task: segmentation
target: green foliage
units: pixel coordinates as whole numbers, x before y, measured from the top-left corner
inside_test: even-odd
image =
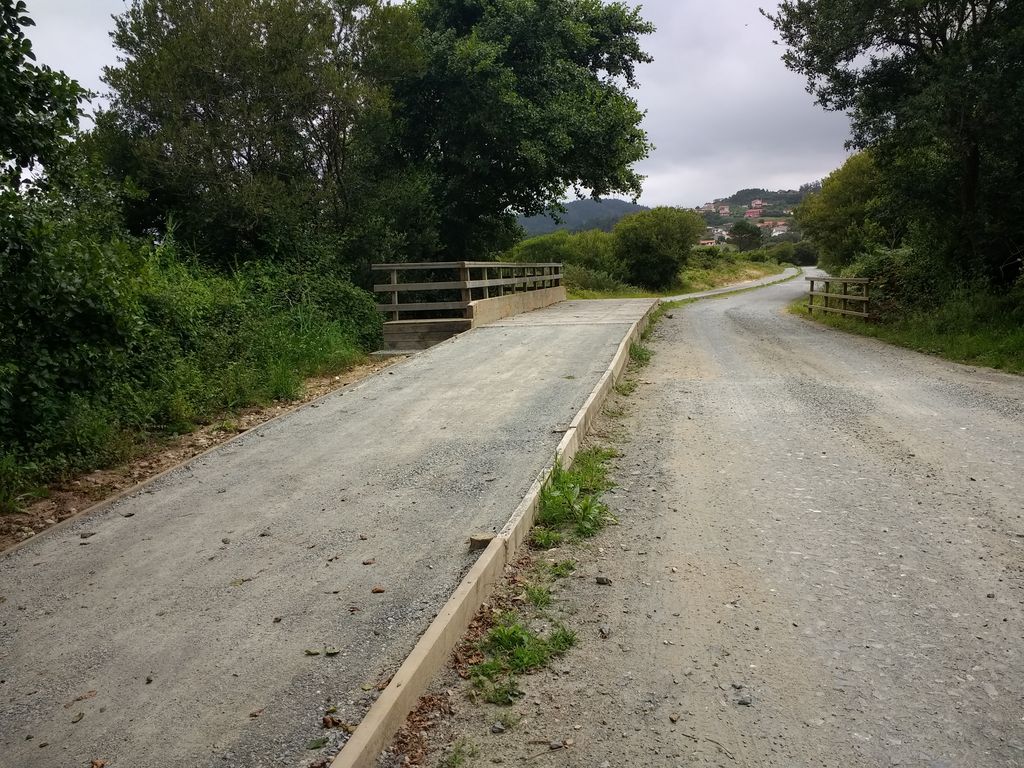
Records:
[[[542,525],[538,525],[531,530],[531,543],[535,548],[543,550],[553,549],[561,546],[564,540],[564,535],[560,532],[552,530]]]
[[[560,462],[556,463],[548,483],[542,490],[537,516],[538,527],[547,533],[540,535],[544,541],[553,532],[571,531],[573,535],[582,538],[591,537],[609,523],[614,522],[614,517],[600,499],[601,493],[611,487],[607,478],[607,462],[616,453],[598,448],[592,448],[579,452],[571,470],[565,470]]]
[[[549,588],[545,585],[531,584],[527,584],[524,589],[525,594],[530,603],[537,608],[544,608],[550,606],[552,600],[552,596]]]
[[[0,295],[0,440],[6,448],[0,480],[6,505],[38,483],[68,472],[110,464],[126,458],[146,435],[183,430],[221,410],[296,396],[306,376],[350,366],[379,340],[381,323],[372,296],[333,276],[289,273],[272,267],[251,267],[229,276],[212,273],[182,259],[172,239],[153,249],[119,238],[102,239],[90,233],[91,222],[52,219],[49,204],[35,197],[0,196],[0,218],[14,223],[0,231],[0,283],[6,288]]]
[[[733,225],[729,232],[728,242],[738,248],[740,252],[750,251],[759,248],[763,242],[763,235],[759,227],[749,221],[743,220]]]
[[[613,231],[615,257],[625,265],[629,283],[656,290],[670,287],[676,281],[679,271],[685,265],[691,249],[705,229],[703,219],[693,211],[664,207],[660,207],[624,218],[618,223]]]
[[[432,204],[428,203],[429,175],[423,168],[400,161],[393,151],[397,130],[390,82],[399,77],[416,77],[423,64],[416,42],[420,32],[411,7],[383,5],[379,0],[298,0],[254,3],[250,0],[214,0],[197,5],[190,0],[136,0],[116,19],[113,38],[121,63],[105,69],[105,81],[113,91],[109,110],[97,120],[95,148],[120,178],[130,179],[144,193],[128,207],[129,224],[136,233],[163,229],[168,218],[175,222],[177,238],[210,263],[224,267],[259,258],[339,272],[363,266],[371,254],[385,261],[436,247]]]
[[[0,106],[0,183],[7,187],[18,187],[22,169],[30,169],[38,162],[49,163],[55,158],[78,124],[78,106],[87,94],[77,83],[62,73],[36,63],[30,40],[25,35],[24,28],[35,25],[28,16],[25,0],[0,0]]]
[[[630,345],[630,358],[633,363],[640,367],[648,365],[653,355],[650,349],[644,346],[635,343]]]
[[[554,578],[566,578],[572,574],[575,570],[577,565],[576,561],[572,560],[566,560],[550,564],[549,571],[553,579]]]
[[[519,616],[513,613],[505,613],[499,617],[497,624],[492,628],[480,643],[480,649],[487,657],[486,661],[474,665],[470,672],[473,684],[489,702],[504,705],[511,704],[522,695],[516,684],[516,676],[541,669],[553,659],[566,653],[578,641],[575,633],[560,625],[555,626],[546,638],[528,627]]]
[[[861,254],[889,240],[883,226],[872,214],[879,206],[878,195],[882,177],[870,153],[863,152],[851,156],[840,169],[836,170],[825,179],[819,192],[809,195],[796,210],[797,221],[805,234],[819,249],[819,262],[823,269],[837,271],[850,264]]]
[[[846,331],[874,337],[888,342],[970,365],[986,366],[1024,375],[1024,285],[1019,285],[1006,295],[994,295],[990,291],[976,288],[958,288],[946,293],[936,302],[927,305],[903,306],[897,312],[889,301],[882,304],[884,314],[882,322],[818,313],[813,318]],[[791,310],[806,316],[806,299],[801,299]]]
[[[798,266],[813,266],[819,263],[819,249],[810,240],[801,240],[795,243],[792,263]]]
[[[642,113],[627,90],[636,86],[635,65],[650,60],[640,47],[640,38],[655,29],[626,4],[575,0],[558,2],[482,0],[467,3],[448,0],[420,0],[414,5],[425,30],[422,40],[427,62],[425,74],[399,82],[398,91],[408,130],[404,139],[410,155],[434,168],[444,250],[448,258],[475,257],[507,249],[521,232],[509,210],[530,216],[555,206],[570,186],[584,187],[601,197],[617,192],[638,196],[641,179],[631,167],[651,149],[641,125]]]
[[[909,232],[914,246],[929,254],[937,268],[967,283],[980,279],[1003,291],[1011,286],[1022,268],[1019,246],[1020,221],[1024,218],[1024,198],[1018,194],[1024,151],[1024,31],[1018,0],[881,3],[855,0],[785,0],[771,18],[786,48],[785,65],[807,78],[808,87],[824,108],[848,113],[852,119],[852,146],[870,149],[882,177],[880,212],[897,220],[886,229]],[[882,246],[897,247],[902,240],[882,241]],[[823,246],[823,259],[835,259]]]
[[[466,739],[460,739],[451,746],[450,751],[438,762],[438,768],[461,768],[467,764],[469,759],[477,756],[478,752],[477,747]]]

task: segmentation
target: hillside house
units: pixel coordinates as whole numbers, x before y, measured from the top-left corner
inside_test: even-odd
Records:
[[[765,207],[765,202],[761,199],[755,199],[751,201],[750,208],[753,209],[760,209]]]
[[[758,208],[751,208],[744,213],[744,218],[749,219],[753,219],[760,218],[763,213],[762,209]]]
[[[726,205],[722,205],[724,206],[719,206],[718,211],[719,215],[726,216],[730,216],[730,206]]]

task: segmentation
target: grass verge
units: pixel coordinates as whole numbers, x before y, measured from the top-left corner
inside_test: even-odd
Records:
[[[876,321],[825,313],[809,314],[804,297],[789,304],[789,312],[844,331],[879,339],[890,343],[964,364],[990,367],[1017,374],[1024,374],[1024,320],[1021,307],[1004,297],[981,295],[960,295],[928,311],[911,311],[900,317]]]
[[[666,291],[651,291],[632,286],[624,286],[610,290],[587,290],[568,284],[568,298],[573,299],[657,298],[712,289],[782,273],[786,266],[774,263],[724,260],[712,267],[693,267],[682,270],[676,284]]]

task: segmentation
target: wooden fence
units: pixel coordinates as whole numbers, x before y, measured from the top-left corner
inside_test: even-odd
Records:
[[[422,319],[426,317],[467,318],[472,317],[471,301],[499,297],[512,293],[559,287],[562,283],[562,265],[558,263],[527,263],[471,262],[456,262],[374,264],[372,271],[388,273],[389,282],[374,285],[375,292],[387,295],[390,301],[378,305],[378,309],[388,315],[392,321]],[[423,276],[428,279],[415,279]]]
[[[870,317],[870,278],[806,277],[809,284],[808,302],[807,307],[810,314],[816,311],[840,314],[865,318]],[[823,284],[823,288],[816,289],[816,284]],[[815,297],[820,298],[816,304]]]

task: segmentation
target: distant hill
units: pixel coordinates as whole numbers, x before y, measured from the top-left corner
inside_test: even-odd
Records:
[[[634,204],[622,200],[609,198],[601,200],[583,199],[565,204],[566,212],[559,217],[562,221],[556,222],[549,216],[542,215],[529,217],[518,217],[518,223],[524,227],[528,236],[546,234],[559,230],[575,232],[597,229],[609,231],[622,217],[649,209],[647,207]]]
[[[802,185],[799,190],[769,190],[761,188],[750,188],[740,190],[728,197],[714,200],[717,205],[743,206],[749,206],[752,200],[759,199],[765,203],[765,207],[784,207],[789,208],[800,203],[807,194],[820,188],[820,183],[815,182]]]

